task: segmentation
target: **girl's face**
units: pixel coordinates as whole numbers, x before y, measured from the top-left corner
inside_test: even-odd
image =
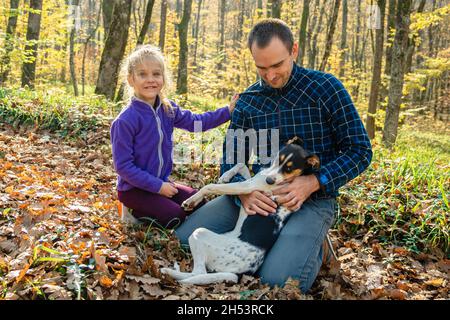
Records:
[[[150,59],[145,59],[142,64],[138,64],[135,69],[132,75],[128,75],[128,80],[129,84],[133,87],[135,96],[145,101],[154,106],[157,95],[161,92],[164,84],[163,72],[161,67],[159,63]]]

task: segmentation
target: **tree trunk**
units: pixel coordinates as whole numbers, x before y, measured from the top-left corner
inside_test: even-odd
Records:
[[[87,52],[87,50],[89,43],[96,33],[98,28],[99,28],[100,22],[101,6],[99,6],[98,12],[97,14],[96,25],[94,29],[90,30],[90,31],[84,43],[83,55],[82,60],[82,95],[85,95],[85,77],[86,79],[85,72],[85,64]]]
[[[117,0],[103,0],[102,3],[102,15],[103,19],[104,35],[104,41],[106,41],[107,35],[108,35],[113,13],[113,8]]]
[[[238,16],[236,37],[233,42],[233,46],[235,49],[239,49],[240,47],[243,34],[244,17],[245,11],[245,0],[240,0],[240,4]]]
[[[218,48],[218,52],[219,58],[217,68],[219,70],[223,70],[223,66],[225,53],[225,37],[224,39],[225,33],[225,20],[226,2],[225,0],[221,0],[220,2],[219,13],[219,33],[218,37],[219,39]]]
[[[271,14],[272,18],[276,18],[280,19],[281,17],[281,11],[282,1],[280,0],[272,0],[271,3],[272,7],[271,8]]]
[[[10,60],[10,55],[14,47],[14,37],[17,24],[18,16],[19,12],[17,11],[20,0],[10,0],[10,7],[8,15],[8,21],[6,29],[4,50],[5,51],[0,63],[1,68],[0,79],[0,85],[4,84],[8,77],[9,73],[11,69]]]
[[[392,45],[393,41],[390,36],[392,31],[395,29],[395,20],[396,4],[397,0],[389,0],[389,3],[387,19],[387,39],[386,44],[387,42],[385,57],[385,62],[386,60],[384,73],[388,76],[390,75],[392,58]]]
[[[272,0],[267,0],[266,9],[266,17],[268,18],[272,17]]]
[[[361,28],[361,1],[357,1],[357,5],[356,22],[356,28],[352,43],[352,66],[354,70],[358,67],[357,64],[359,53],[358,55],[359,49],[360,36]]]
[[[147,34],[151,19],[152,12],[155,1],[156,0],[149,0],[146,8],[146,12],[143,25],[141,29],[138,37],[136,46],[141,45],[144,43],[145,38],[146,34]]]
[[[261,0],[257,0],[257,17],[259,20],[262,16],[263,12],[263,1]]]
[[[412,39],[409,39],[408,44],[407,55],[406,60],[406,64],[405,69],[406,67],[406,73],[410,73],[411,72],[412,64],[413,57],[417,40],[421,38],[420,35],[414,34],[413,35]],[[418,13],[422,13],[424,9],[426,2],[426,0],[421,0],[418,7],[417,12]]]
[[[132,4],[131,10],[133,18],[133,23],[129,23],[132,25],[133,25],[134,33],[137,40],[138,36],[137,26],[141,24],[140,22],[141,20],[140,13],[140,6],[136,6],[136,2],[134,1],[133,0],[131,6]],[[136,15],[136,11],[138,11],[138,15]],[[140,1],[137,2],[140,4]]]
[[[383,143],[388,147],[392,147],[395,143],[397,135],[398,124],[404,79],[406,57],[405,56],[408,45],[408,37],[410,21],[411,1],[413,0],[402,0],[397,4],[396,23],[396,30],[392,52],[392,62],[390,78],[390,82],[388,98],[389,100],[386,112],[383,135]]]
[[[308,20],[306,29],[305,50],[304,56],[303,60],[308,59],[308,61],[304,61],[304,66],[306,67],[309,62],[309,57],[311,50],[311,42],[316,23],[317,23],[318,11],[318,7],[320,3],[320,0],[315,0],[315,2],[312,7],[311,5],[311,1],[310,0],[309,14],[310,18]]]
[[[194,34],[195,39],[194,46],[194,58],[193,65],[196,66],[197,66],[197,53],[199,37],[200,24],[201,14],[202,0],[199,0],[197,11],[196,21],[195,36]]]
[[[176,0],[176,10],[177,18],[179,18],[182,16],[183,10],[182,12],[183,8],[182,0]]]
[[[178,26],[180,46],[179,61],[178,69],[177,86],[177,93],[180,94],[186,95],[188,91],[187,84],[188,73],[187,69],[188,61],[188,45],[187,41],[188,29],[192,6],[192,0],[184,0],[184,6],[183,15],[180,23]]]
[[[313,69],[315,68],[315,64],[317,53],[318,48],[317,41],[318,35],[320,34],[322,27],[322,21],[324,14],[327,1],[328,0],[324,0],[320,10],[319,18],[317,24],[314,23],[311,33],[312,33],[311,39],[309,47],[308,58],[308,67],[309,69]],[[319,6],[319,0],[315,3]]]
[[[327,35],[327,37],[325,49],[323,57],[321,64],[319,68],[320,71],[325,71],[325,69],[329,56],[331,52],[332,45],[334,32],[336,28],[337,19],[339,10],[340,2],[342,0],[335,0],[333,12],[330,23]]]
[[[128,36],[131,12],[131,2],[126,0],[117,0],[117,1],[113,9],[113,14],[111,23],[111,27],[107,36],[100,64],[99,71],[95,93],[104,95],[110,100],[114,99],[118,78],[119,67],[125,51]]]
[[[165,40],[166,25],[167,7],[167,0],[162,0],[161,5],[161,11],[160,24],[159,43],[159,48],[160,46],[162,52],[164,52]]]
[[[303,8],[301,22],[299,34],[299,53],[297,59],[297,63],[301,66],[303,66],[303,60],[305,55],[306,43],[306,39],[307,25],[309,14],[309,10],[310,0],[305,0],[303,3]]]
[[[366,60],[364,59],[365,55],[365,51],[369,30],[366,31],[365,28],[364,29],[364,33],[361,44],[361,50],[358,50],[358,56],[356,61],[357,69],[358,70],[356,74],[356,86],[355,86],[353,91],[354,101],[358,101],[359,98],[360,88],[362,81],[361,79],[363,74],[366,72],[366,63],[365,65]],[[364,24],[364,27],[368,25]]]
[[[381,25],[379,29],[376,29],[376,39],[374,59],[373,68],[373,73],[372,77],[367,118],[366,123],[366,129],[368,133],[370,139],[374,139],[375,135],[375,114],[376,114],[378,98],[381,81],[382,58],[383,56],[384,28],[384,24],[385,10],[386,0],[377,0],[377,4],[380,10],[381,17],[380,18],[380,23]]]
[[[77,7],[80,5],[79,0],[71,0],[71,3],[73,11],[72,13],[73,15],[73,23],[71,27],[71,30],[69,40],[69,64],[70,68],[71,80],[73,87],[74,91],[74,95],[77,96],[79,95],[78,88],[75,66],[75,55],[74,48],[76,32]]]
[[[77,96],[79,95],[77,81],[75,67],[75,57],[74,48],[75,36],[76,30],[74,25],[71,29],[69,43],[69,61],[71,80],[74,91],[74,95]]]
[[[30,0],[30,8],[34,11],[29,13],[28,20],[26,39],[25,53],[27,58],[22,67],[22,80],[21,78],[22,87],[27,86],[34,89],[37,53],[38,46],[37,42],[39,39],[41,22],[42,0]]]
[[[340,78],[344,77],[345,73],[345,61],[347,46],[347,25],[348,7],[347,0],[343,0],[342,22],[342,30],[341,37],[340,50],[339,71],[339,76]]]
[[[430,57],[434,57],[433,52],[434,54],[433,47],[433,34],[435,30],[435,29],[433,26],[429,26],[428,31],[428,56]],[[436,7],[436,0],[433,0],[432,9],[432,11],[434,11]]]

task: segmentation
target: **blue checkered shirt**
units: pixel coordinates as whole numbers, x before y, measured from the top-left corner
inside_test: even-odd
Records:
[[[270,129],[278,129],[279,143],[280,147],[295,136],[301,137],[304,149],[319,156],[321,165],[319,171],[314,173],[319,181],[321,189],[313,194],[312,198],[323,198],[334,197],[338,195],[338,189],[365,170],[371,162],[372,154],[371,145],[367,133],[349,94],[340,81],[333,75],[300,67],[294,64],[290,78],[285,86],[279,89],[274,89],[261,80],[251,86],[241,94],[234,110],[228,132],[223,147],[223,157],[221,167],[221,174],[231,169],[238,160],[238,154],[245,159],[245,163],[250,166],[253,172],[257,173],[264,165],[260,163],[259,150],[264,150],[267,155],[271,155],[271,134]],[[250,163],[249,139],[243,138],[232,133],[241,128],[245,132],[249,129],[254,129],[257,133],[269,130],[266,138],[260,140],[260,135],[256,135],[258,139],[254,163]],[[245,180],[242,176],[236,175],[231,182],[236,182]],[[227,153],[226,145],[230,143],[235,145],[227,148],[234,154]]]

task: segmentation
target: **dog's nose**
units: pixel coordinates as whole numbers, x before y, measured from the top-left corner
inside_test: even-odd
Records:
[[[270,185],[273,185],[275,183],[275,179],[271,177],[267,177],[266,179],[266,183]]]

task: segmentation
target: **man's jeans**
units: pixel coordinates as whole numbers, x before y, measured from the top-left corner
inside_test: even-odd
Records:
[[[316,200],[308,199],[297,212],[292,213],[287,223],[282,230],[276,242],[265,258],[264,262],[257,272],[263,283],[267,283],[272,286],[277,285],[281,287],[289,277],[300,280],[300,288],[303,293],[307,293],[311,287],[317,275],[322,264],[322,244],[329,229],[333,224],[335,216],[336,202],[335,198],[328,198]],[[234,228],[239,215],[239,208],[230,196],[220,196],[197,210],[179,227],[174,232],[183,244],[188,244],[188,239],[194,230],[200,227],[204,227],[217,233],[224,233],[230,231]]]

